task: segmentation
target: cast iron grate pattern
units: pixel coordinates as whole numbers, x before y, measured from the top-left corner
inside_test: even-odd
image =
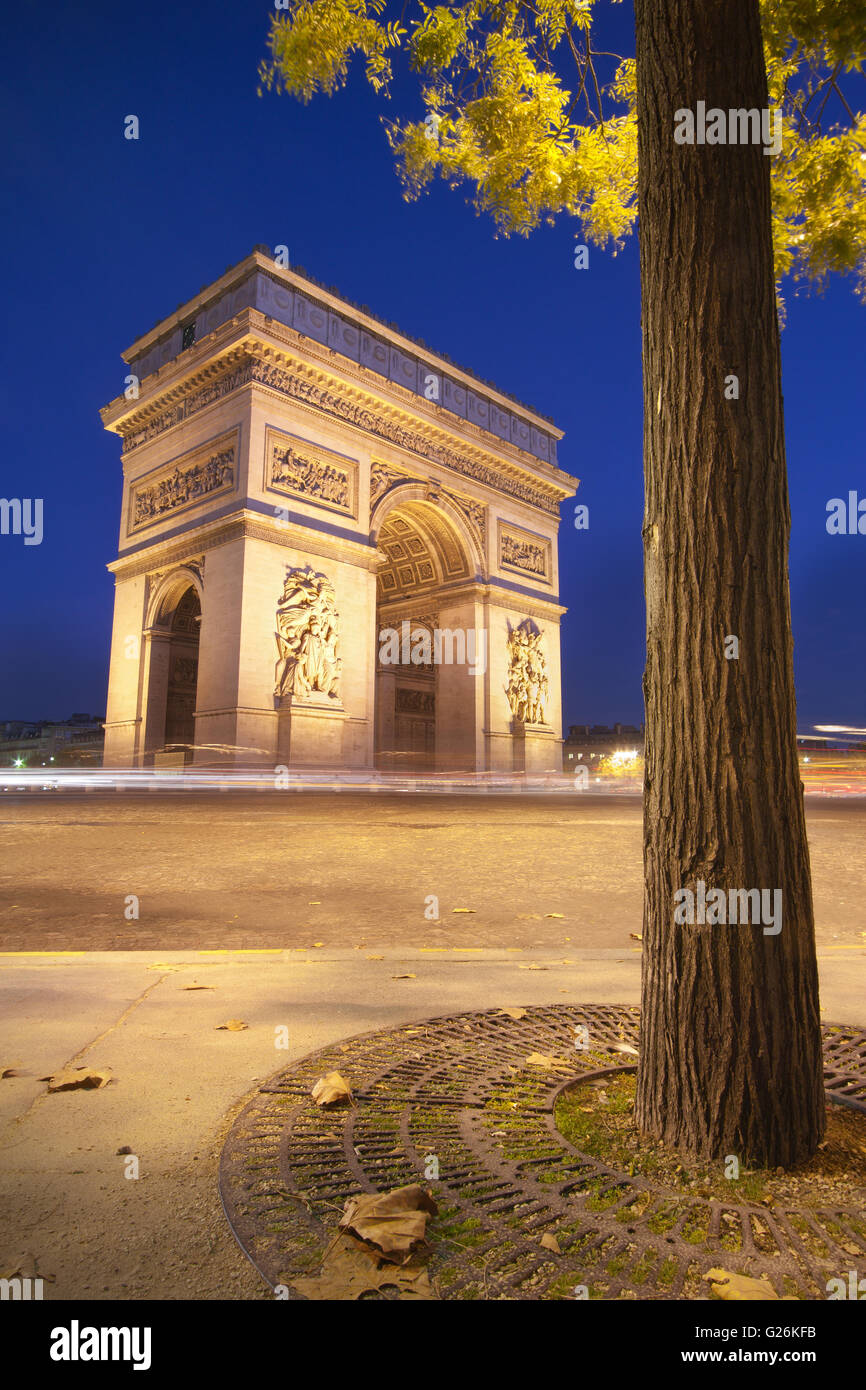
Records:
[[[271,1285],[286,1284],[293,1298],[292,1278],[315,1275],[347,1196],[422,1181],[433,1187],[440,1210],[429,1231],[434,1250],[428,1266],[439,1296],[447,1298],[574,1298],[576,1286],[585,1286],[592,1299],[708,1297],[705,1271],[719,1265],[771,1281],[779,1296],[826,1299],[826,1280],[866,1266],[866,1211],[834,1207],[825,1210],[779,1201],[771,1206],[683,1194],[580,1153],[556,1131],[553,1110],[557,1094],[574,1079],[633,1067],[639,1016],[637,1008],[559,1005],[529,1009],[517,1020],[498,1010],[460,1014],[359,1037],[312,1054],[279,1073],[264,1086],[236,1120],[223,1149],[219,1185],[225,1210],[241,1247]],[[827,1094],[847,1105],[866,1111],[866,1032],[836,1025],[824,1026]],[[309,1096],[316,1079],[329,1070],[340,1070],[354,1090],[355,1106],[322,1111]],[[561,1254],[539,1244],[544,1233],[555,1234]],[[554,1058],[552,1068],[527,1062],[532,1053]],[[425,1176],[433,1157],[438,1161],[438,1181]]]

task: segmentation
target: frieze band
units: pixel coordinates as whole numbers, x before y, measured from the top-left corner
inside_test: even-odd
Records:
[[[263,385],[309,404],[408,450],[556,516],[559,512],[559,492],[529,485],[445,447],[431,445],[424,437],[374,413],[355,401],[343,399],[318,384],[256,357],[249,357],[236,368],[169,409],[141,429],[124,436],[125,452],[131,451],[220,398],[245,385],[252,383]]]

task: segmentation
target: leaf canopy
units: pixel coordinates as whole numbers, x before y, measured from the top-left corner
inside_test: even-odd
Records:
[[[637,72],[634,58],[596,47],[596,10],[605,0],[479,0],[447,5],[408,0],[399,19],[388,16],[386,0],[288,0],[288,7],[273,16],[267,42],[271,57],[260,65],[261,89],[285,92],[306,101],[321,91],[330,96],[346,83],[353,58],[361,56],[372,89],[387,98],[397,57],[418,75],[423,118],[384,120],[407,198],[417,198],[436,177],[470,188],[476,211],[490,214],[501,234],[523,234],[566,213],[578,219],[586,240],[617,252],[637,219]],[[866,0],[762,0],[761,11],[770,106],[783,112],[782,150],[771,161],[776,280],[805,281],[820,290],[830,273],[853,274],[857,295],[866,302],[866,115],[853,104],[866,56]]]

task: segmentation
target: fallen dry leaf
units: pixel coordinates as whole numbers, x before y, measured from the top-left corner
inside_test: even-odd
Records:
[[[543,1247],[561,1255],[562,1252],[557,1239],[552,1233],[545,1233],[541,1238],[540,1243]]]
[[[64,1069],[57,1073],[40,1079],[48,1082],[48,1092],[55,1092],[76,1089],[97,1089],[106,1086],[112,1079],[111,1069],[95,1070],[85,1067]]]
[[[417,978],[416,974],[412,973],[403,974],[392,976],[392,979],[396,980],[405,979],[413,979]]]
[[[526,1064],[536,1065],[548,1068],[553,1066],[555,1060],[552,1055],[541,1054],[537,1052],[534,1052],[526,1058]]]
[[[412,1184],[381,1194],[365,1194],[347,1199],[339,1226],[350,1238],[372,1253],[393,1263],[402,1264],[415,1251],[426,1246],[426,1224],[429,1215],[437,1214],[437,1207],[431,1193],[418,1184]]]
[[[0,1267],[0,1278],[4,1279],[21,1278],[40,1278],[44,1281],[54,1283],[56,1278],[55,1274],[43,1273],[38,1267],[38,1258],[31,1252],[23,1252],[11,1258],[10,1262],[4,1267]]]
[[[542,971],[546,971],[548,967],[536,964],[520,964],[518,968],[522,970]]]
[[[211,990],[216,987],[195,984],[186,986],[180,988],[185,991],[204,990]]]
[[[526,1008],[516,1007],[502,1007],[499,1011],[500,1014],[506,1015],[515,1020],[519,1020],[525,1017],[527,1013]]]
[[[313,945],[314,948],[320,948],[324,947],[325,943],[321,942],[314,942]]]
[[[452,909],[452,913],[476,913],[476,910],[462,907],[457,908]]]
[[[638,941],[642,941],[642,933],[631,932],[629,935],[631,939]]]
[[[701,1277],[711,1282],[713,1292],[722,1299],[728,1301],[778,1301],[778,1296],[768,1280],[758,1279],[714,1267]]]
[[[566,914],[558,913],[546,913],[545,916],[546,918],[557,919],[563,919]]]
[[[384,955],[368,955],[366,958],[371,961],[379,961],[384,959]]]
[[[374,1259],[364,1250],[360,1249],[343,1235],[338,1242],[326,1255],[319,1276],[291,1280],[295,1289],[309,1299],[344,1301],[356,1300],[372,1293],[395,1289],[399,1300],[433,1299],[434,1295],[426,1269],[409,1266],[397,1267],[393,1264]]]
[[[639,1054],[638,1050],[629,1044],[625,1043],[618,1043],[613,1045],[613,1051],[638,1056]]]
[[[236,1019],[231,1019],[222,1025],[218,1025],[216,1030],[226,1030],[234,1032],[242,1031],[248,1028],[248,1024],[242,1020]]]
[[[18,1074],[16,1066],[0,1064],[0,1079],[8,1077],[13,1077]]]
[[[321,1106],[327,1106],[345,1101],[351,1103],[352,1095],[349,1085],[339,1072],[333,1071],[328,1073],[316,1082],[311,1093],[317,1104]]]

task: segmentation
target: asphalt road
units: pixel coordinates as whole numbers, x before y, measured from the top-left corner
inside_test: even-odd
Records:
[[[393,795],[358,793],[69,794],[5,794],[0,802],[0,951],[425,947],[561,948],[567,946],[640,951],[629,933],[641,931],[641,809],[639,797],[603,796],[558,797]],[[858,946],[866,952],[866,878],[863,849],[866,832],[866,800],[806,799],[819,947]]]

